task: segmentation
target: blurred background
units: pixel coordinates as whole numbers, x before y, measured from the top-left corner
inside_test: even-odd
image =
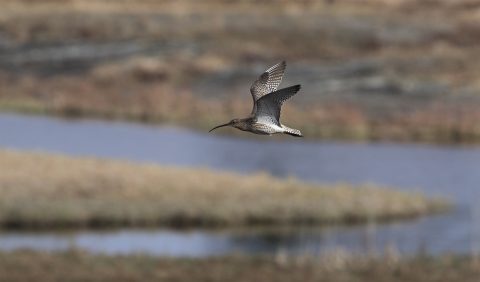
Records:
[[[127,0],[0,0],[0,276],[2,281],[58,280],[139,281],[151,280],[254,281],[476,281],[480,275],[480,85],[480,2],[471,0],[331,0],[317,1],[183,0],[179,1]],[[260,137],[229,128],[207,133],[211,127],[251,113],[250,86],[263,71],[284,59],[288,64],[281,87],[300,83],[303,89],[285,105],[281,115],[284,123],[303,132],[304,140],[284,136]]]

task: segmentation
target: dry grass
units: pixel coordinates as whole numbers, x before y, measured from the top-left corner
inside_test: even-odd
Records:
[[[204,130],[235,117],[242,117],[250,112],[249,84],[258,73],[252,66],[267,66],[283,59],[296,66],[303,75],[291,83],[303,83],[304,89],[286,107],[287,125],[301,129],[308,138],[329,138],[464,143],[480,142],[480,82],[479,47],[478,3],[470,0],[452,1],[376,0],[296,1],[234,1],[216,0],[194,1],[109,1],[91,0],[15,1],[3,0],[0,15],[0,109],[71,116],[89,116],[130,119],[147,122],[172,123]],[[309,72],[312,66],[339,66],[358,61],[367,62],[367,69],[350,72],[344,69],[328,71],[321,74]],[[133,47],[136,51],[125,54],[121,50]],[[289,64],[287,79],[293,76]],[[312,97],[301,103],[301,96]],[[368,68],[369,63],[377,66],[372,70]],[[108,48],[100,47],[106,43],[112,44]],[[304,77],[316,77],[305,82]],[[79,47],[90,46],[87,51]],[[335,98],[320,98],[329,95]]]
[[[471,264],[470,260],[464,257],[444,256],[433,258],[424,257],[403,259],[392,257],[369,259],[362,257],[354,257],[338,253],[319,258],[296,258],[292,259],[264,257],[226,257],[206,259],[187,259],[157,258],[145,256],[115,256],[91,255],[74,251],[52,254],[21,251],[10,253],[0,253],[0,276],[3,281],[32,281],[36,280],[44,282],[57,281],[173,281],[263,281],[267,282],[300,281],[345,281],[371,281],[394,282],[407,281],[416,282],[450,282],[458,281],[471,282],[477,281],[480,274],[480,266]]]
[[[27,113],[56,115],[75,118],[82,117],[92,117],[112,119],[124,119],[150,123],[167,123],[184,126],[204,131],[233,118],[247,116],[251,110],[251,99],[246,92],[220,99],[210,99],[195,95],[188,89],[179,89],[164,80],[168,79],[177,80],[180,73],[165,69],[157,60],[140,59],[118,67],[104,66],[96,68],[85,77],[58,76],[51,78],[37,78],[33,76],[25,76],[17,80],[7,76],[0,78],[4,91],[0,93],[0,110]],[[478,143],[480,139],[480,117],[479,104],[476,100],[453,103],[449,101],[433,101],[421,106],[408,106],[396,110],[385,106],[380,114],[370,111],[364,106],[352,102],[337,100],[309,103],[305,105],[296,104],[294,100],[284,106],[283,113],[287,125],[300,129],[307,138],[366,140],[385,140],[448,143]],[[215,134],[234,134],[245,136],[250,136],[241,131],[224,129]]]
[[[242,176],[230,173],[213,172],[207,169],[191,169],[86,158],[74,158],[36,153],[25,153],[2,150],[0,154],[0,227],[65,227],[86,226],[97,227],[119,225],[129,226],[148,225],[166,225],[179,226],[202,225],[297,224],[361,222],[369,219],[384,220],[416,216],[444,210],[450,206],[444,201],[437,199],[429,199],[419,194],[399,192],[394,190],[371,187],[354,187],[347,185],[324,186],[304,183],[294,179],[277,179],[264,174]]]

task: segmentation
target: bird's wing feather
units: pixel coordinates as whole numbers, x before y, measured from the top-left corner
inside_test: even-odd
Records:
[[[256,108],[256,101],[262,97],[272,92],[276,91],[280,83],[281,83],[286,66],[286,62],[283,61],[271,67],[264,72],[252,85],[250,89],[251,94],[253,99],[253,104],[254,104],[253,108],[252,113],[254,113]]]
[[[285,101],[294,95],[300,90],[301,86],[299,85],[295,85],[285,88],[281,89],[266,95],[262,97],[256,101],[256,109],[255,116],[259,122],[273,123],[280,126],[279,118],[280,119],[281,106],[282,106],[284,101]]]

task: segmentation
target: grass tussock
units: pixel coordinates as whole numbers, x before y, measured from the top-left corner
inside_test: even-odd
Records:
[[[3,281],[28,281],[37,280],[45,282],[56,281],[100,281],[104,282],[115,281],[226,281],[273,281],[277,282],[290,281],[369,281],[394,282],[407,281],[430,282],[459,281],[470,282],[477,281],[480,274],[480,265],[474,264],[467,257],[442,256],[433,258],[429,257],[406,258],[390,257],[369,259],[364,257],[349,256],[339,252],[319,258],[301,257],[291,259],[279,257],[249,257],[241,256],[201,259],[158,258],[140,255],[118,256],[92,255],[76,251],[52,254],[22,251],[8,253],[0,253],[0,276]]]
[[[200,225],[205,226],[267,224],[308,224],[358,222],[369,220],[385,220],[417,216],[433,212],[443,211],[449,207],[447,202],[437,199],[428,199],[423,195],[367,186],[355,187],[344,184],[329,186],[309,184],[293,179],[277,179],[265,174],[259,174],[243,176],[231,173],[211,171],[207,169],[192,169],[167,167],[150,164],[137,164],[120,161],[112,161],[87,158],[75,158],[37,153],[25,153],[1,150],[0,158],[0,227],[58,227],[147,226],[160,225],[181,226]]]

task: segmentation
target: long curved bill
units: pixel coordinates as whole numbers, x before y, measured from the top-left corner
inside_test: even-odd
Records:
[[[209,132],[210,132],[218,128],[226,126],[228,126],[232,123],[229,122],[229,123],[224,124],[216,126],[217,127],[212,128]]]

